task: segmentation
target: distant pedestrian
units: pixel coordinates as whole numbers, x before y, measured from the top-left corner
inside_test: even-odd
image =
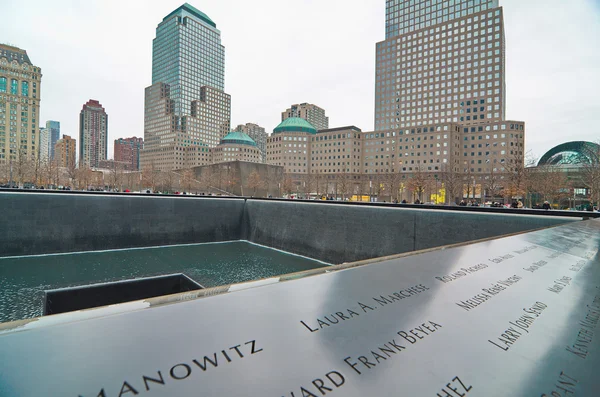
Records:
[[[460,201],[459,206],[467,206],[467,204],[465,200],[464,199]]]
[[[524,206],[522,201],[520,200],[518,200],[517,203],[517,208],[522,209]]]
[[[542,209],[547,210],[551,210],[551,206],[549,202],[547,201],[546,200],[543,204]]]
[[[406,199],[403,199],[401,203],[403,204],[407,204],[407,203]]]

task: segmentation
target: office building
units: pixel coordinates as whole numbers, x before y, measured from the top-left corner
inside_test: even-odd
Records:
[[[76,140],[67,135],[63,135],[62,139],[58,140],[55,146],[55,159],[59,167],[70,168],[76,168]]]
[[[56,121],[46,121],[46,129],[48,132],[49,139],[50,155],[50,159],[54,159],[54,149],[56,144],[60,137],[60,122]]]
[[[98,168],[100,161],[107,160],[108,148],[108,116],[105,110],[97,100],[89,100],[83,107],[80,113],[79,138],[79,163],[81,167]]]
[[[325,110],[313,104],[305,103],[293,105],[282,113],[282,122],[289,118],[295,118],[293,117],[301,118],[309,122],[312,126],[318,130],[329,128],[329,118],[325,114]]]
[[[131,137],[133,138],[120,138],[114,141],[114,161],[125,164],[127,169],[132,171],[136,171],[140,170],[140,152],[144,146],[143,138]]]
[[[220,32],[213,21],[205,14],[186,3],[166,16],[158,26],[153,44],[152,85],[145,90],[144,148],[141,153],[141,167],[162,170],[180,169],[204,164],[206,149],[217,146],[230,131],[231,97],[224,92],[224,48],[221,44]]]
[[[260,162],[266,163],[266,142],[268,135],[264,128],[256,124],[251,123],[247,123],[244,125],[238,125],[234,131],[246,133],[256,144],[260,152],[261,157]]]
[[[387,0],[386,5],[386,39],[376,45],[375,132],[365,134],[364,173],[369,174],[387,172],[450,171],[466,175],[464,183],[483,183],[486,174],[506,174],[518,162],[524,161],[524,122],[506,120],[505,110],[506,94],[505,80],[506,50],[503,10],[498,0],[444,1],[419,0],[413,1]]]
[[[284,166],[284,173],[296,176],[310,173],[310,143],[313,136],[317,134],[317,129],[304,119],[296,117],[291,117],[284,120],[273,130],[273,134],[267,138],[267,164],[280,166]]]
[[[32,160],[36,158],[39,152],[39,123],[42,73],[40,68],[33,65],[26,51],[9,45],[0,44],[0,162],[9,162],[24,157],[28,160]]]

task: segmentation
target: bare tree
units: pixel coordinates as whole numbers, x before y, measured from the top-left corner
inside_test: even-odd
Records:
[[[110,180],[111,186],[113,190],[122,190],[123,169],[123,165],[116,161],[112,161],[110,169]]]
[[[205,193],[209,193],[212,186],[213,175],[213,168],[208,166],[202,168],[201,173],[199,179],[200,189],[204,191]]]
[[[318,196],[322,196],[324,194],[323,193],[327,194],[327,183],[325,177],[325,175],[319,170],[317,170],[315,178],[316,192]]]
[[[161,190],[162,190],[168,193],[172,193],[174,188],[175,184],[179,182],[179,175],[175,173],[172,171],[165,171],[160,174],[160,176]]]
[[[430,180],[420,167],[415,167],[415,170],[407,184],[407,186],[413,193],[413,198],[415,202],[417,199],[423,203],[423,194],[430,185]]]
[[[534,181],[535,191],[541,196],[543,200],[548,201],[552,204],[560,204],[561,199],[569,196],[568,181],[566,176],[559,167],[550,165],[538,166],[536,170],[532,175]]]
[[[491,198],[493,200],[501,196],[504,186],[501,176],[493,167],[490,167],[489,171],[485,177],[484,176],[483,185],[484,189]],[[482,203],[484,200],[484,196],[482,193]]]
[[[303,193],[305,197],[305,199],[308,199],[313,192],[315,188],[316,183],[316,179],[314,175],[309,173],[308,173],[304,176],[303,181]]]
[[[27,151],[26,146],[20,146],[17,152],[16,160],[12,162],[13,170],[13,178],[16,183],[20,186],[27,182],[31,182],[32,161],[27,155]]]
[[[70,162],[66,168],[66,172],[69,180],[69,185],[74,189],[78,188],[77,187],[77,182],[79,175],[79,173],[77,167],[75,163]]]
[[[344,171],[336,175],[337,191],[342,195],[342,199],[345,200],[347,196],[351,191],[352,185],[352,177],[346,172]]]
[[[248,188],[252,189],[253,193],[253,196],[256,196],[256,190],[264,187],[264,181],[262,177],[258,171],[257,170],[253,170],[248,177],[247,184]]]
[[[462,174],[457,170],[456,166],[449,164],[444,164],[442,167],[442,181],[445,190],[445,194],[446,204],[456,204],[456,200],[460,193],[462,199],[463,185]]]
[[[244,190],[241,176],[238,168],[234,166],[233,167],[231,163],[226,166],[226,175],[224,181],[226,185],[226,192],[233,194],[236,187],[240,186],[240,194],[244,197]]]
[[[152,161],[150,165],[142,170],[142,182],[145,188],[151,188],[153,192],[156,190],[159,180],[160,172]]]
[[[91,184],[93,176],[93,171],[86,165],[80,165],[78,174],[78,178],[80,182],[82,188],[88,190],[91,186]]]
[[[516,147],[512,149],[508,158],[508,164],[506,164],[506,168],[508,180],[507,183],[506,190],[510,198],[523,197],[526,192],[526,188],[525,155],[520,147]]]
[[[185,191],[190,192],[192,191],[194,186],[198,184],[195,178],[195,174],[193,169],[189,168],[181,171],[181,180],[182,186]]]
[[[292,194],[294,191],[294,185],[292,180],[290,176],[286,174],[284,177],[282,187],[284,193],[288,195]]]

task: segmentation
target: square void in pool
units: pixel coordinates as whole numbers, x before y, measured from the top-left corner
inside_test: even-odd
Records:
[[[264,278],[323,267],[328,264],[316,260],[283,252],[243,241],[236,242],[201,244],[178,246],[156,247],[50,255],[0,258],[0,322],[5,322],[37,317],[43,315],[44,291],[93,284],[180,273],[185,275],[206,288]]]

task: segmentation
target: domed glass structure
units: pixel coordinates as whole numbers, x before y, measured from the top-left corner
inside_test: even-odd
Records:
[[[317,130],[314,126],[304,119],[296,117],[292,117],[285,120],[278,125],[273,131],[274,133],[287,132],[304,132],[313,134],[317,134]]]
[[[600,146],[595,143],[583,141],[575,141],[573,142],[568,142],[554,147],[543,156],[538,163],[538,166],[551,165],[572,165],[595,164],[600,164]]]
[[[256,147],[257,145],[255,141],[246,134],[242,132],[231,132],[223,138],[220,143],[223,144],[236,144],[247,145]]]

